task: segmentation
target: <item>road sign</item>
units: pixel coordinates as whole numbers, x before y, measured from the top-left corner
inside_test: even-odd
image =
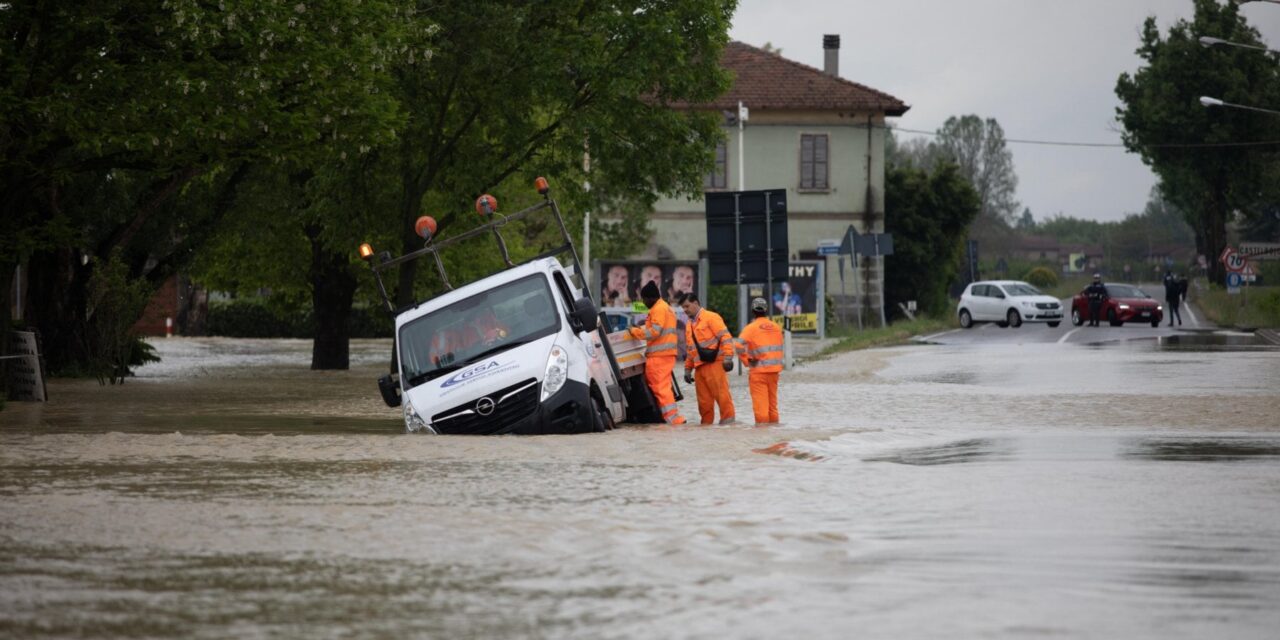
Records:
[[[704,198],[707,224],[707,242],[711,284],[769,283],[773,280],[786,280],[788,269],[787,213],[786,188],[768,190],[706,193]]]
[[[1243,281],[1243,276],[1238,272],[1229,272],[1226,277],[1226,284],[1228,289],[1240,287]]]
[[[892,234],[865,234],[855,238],[855,251],[864,257],[885,256],[893,254],[893,239]]]
[[[1253,260],[1280,260],[1280,243],[1268,242],[1241,242],[1239,252]]]
[[[1219,262],[1225,263],[1230,255],[1235,253],[1235,249],[1228,245],[1229,246],[1225,246],[1222,252],[1219,257]]]
[[[837,255],[839,252],[841,241],[838,239],[822,239],[817,242],[817,253],[820,255]]]
[[[1224,265],[1228,271],[1238,274],[1242,272],[1248,264],[1248,258],[1242,254],[1233,252],[1228,255],[1224,261]]]
[[[853,255],[856,242],[859,235],[855,230],[853,226],[849,225],[842,239],[838,252],[839,255]]]

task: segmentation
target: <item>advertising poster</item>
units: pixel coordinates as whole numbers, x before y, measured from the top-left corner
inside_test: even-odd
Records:
[[[791,262],[788,267],[788,279],[780,282],[774,281],[771,299],[771,319],[781,327],[784,323],[784,319],[789,319],[793,334],[802,334],[820,335],[822,329],[820,319],[825,307],[821,292],[822,282],[821,274],[822,262]],[[749,297],[765,297],[764,285],[750,285],[749,290]]]
[[[699,261],[632,261],[622,260],[614,261],[603,260],[595,262],[593,273],[598,274],[596,283],[601,301],[600,308],[628,308],[634,312],[633,319],[638,322],[648,310],[641,300],[640,291],[646,283],[653,282],[658,286],[662,297],[671,307],[677,317],[678,341],[678,356],[681,361],[684,357],[684,328],[688,318],[675,299],[682,292],[696,292],[705,305],[706,289],[702,277],[704,272]]]
[[[597,262],[594,271],[598,276],[600,307],[632,307],[638,305],[637,309],[644,310],[639,291],[647,282],[654,282],[660,290],[662,298],[668,302],[679,315],[680,311],[676,301],[677,294],[684,292],[697,292],[701,299],[705,294],[700,281],[701,269],[698,261],[602,261]]]

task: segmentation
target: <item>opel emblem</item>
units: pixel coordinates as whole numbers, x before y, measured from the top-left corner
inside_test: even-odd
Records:
[[[482,416],[488,416],[495,410],[495,401],[488,397],[483,397],[476,402],[476,412]]]

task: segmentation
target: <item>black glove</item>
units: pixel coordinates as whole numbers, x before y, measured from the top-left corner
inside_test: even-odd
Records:
[[[725,358],[722,362],[723,368],[725,372],[731,372],[733,369],[733,362],[730,358]]]
[[[684,371],[684,381],[688,384],[693,384],[694,380],[694,375],[693,370],[686,368]]]

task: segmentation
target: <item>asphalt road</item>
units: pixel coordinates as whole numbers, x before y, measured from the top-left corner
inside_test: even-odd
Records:
[[[1166,316],[1158,328],[1153,328],[1147,323],[1128,323],[1120,327],[1113,327],[1104,321],[1097,328],[1086,325],[1078,327],[1071,324],[1070,318],[1071,298],[1062,299],[1065,316],[1059,327],[1053,328],[1044,323],[1024,322],[1020,328],[1001,328],[993,323],[978,323],[971,329],[956,329],[921,337],[919,341],[947,345],[983,344],[1070,343],[1084,344],[1161,337],[1192,331],[1214,329],[1214,325],[1205,321],[1199,311],[1186,304],[1180,307],[1183,325],[1170,327]]]

